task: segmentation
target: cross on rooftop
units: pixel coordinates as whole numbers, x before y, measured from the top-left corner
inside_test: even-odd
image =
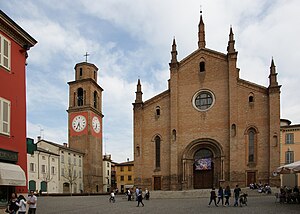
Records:
[[[87,62],[87,59],[90,54],[89,55],[87,51],[85,55],[84,55],[86,59],[85,61]]]

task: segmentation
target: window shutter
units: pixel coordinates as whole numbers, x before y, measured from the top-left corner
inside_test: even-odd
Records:
[[[0,65],[2,65],[2,51],[3,53],[2,48],[3,44],[2,43],[3,38],[0,33]]]
[[[10,41],[4,38],[3,39],[3,53],[2,51],[3,59],[3,66],[9,70],[10,70],[10,53],[11,45]]]
[[[0,124],[1,126],[0,131],[5,134],[8,134],[9,136],[10,130],[10,102],[5,100],[2,100],[0,103],[0,110],[1,114],[0,118],[1,124]]]

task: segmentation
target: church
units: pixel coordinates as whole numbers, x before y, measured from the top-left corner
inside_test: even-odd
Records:
[[[202,189],[228,185],[232,188],[237,184],[243,187],[255,182],[268,183],[273,186],[279,185],[280,179],[271,174],[280,164],[279,142],[280,136],[280,86],[277,80],[277,73],[273,58],[271,62],[269,76],[260,78],[269,78],[269,86],[265,87],[239,78],[240,69],[236,67],[238,53],[235,47],[233,30],[230,26],[228,45],[226,54],[206,48],[205,29],[203,18],[201,13],[198,28],[198,48],[182,60],[177,60],[177,50],[175,38],[173,41],[169,66],[170,74],[167,90],[143,102],[142,93],[142,85],[139,78],[137,85],[136,98],[133,104],[134,140],[134,182],[136,186],[153,190],[179,190]]]

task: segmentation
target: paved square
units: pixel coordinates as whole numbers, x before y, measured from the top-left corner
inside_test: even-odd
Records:
[[[102,213],[107,213],[111,214],[116,213],[152,213],[156,214],[171,213],[181,213],[185,214],[200,213],[256,213],[256,214],[263,213],[265,214],[270,213],[274,214],[275,213],[300,213],[300,204],[283,204],[275,203],[275,199],[274,195],[270,196],[255,196],[248,198],[248,207],[233,207],[233,199],[231,198],[231,207],[221,207],[223,206],[216,207],[213,205],[210,207],[207,206],[209,199],[208,198],[176,199],[151,199],[148,201],[144,200],[145,207],[136,207],[137,203],[136,201],[128,201],[121,195],[117,195],[116,199],[116,203],[108,203],[109,196],[84,196],[62,197],[38,197],[38,203],[37,214],[55,214],[62,213],[66,214],[71,213],[75,214],[89,213],[93,214]]]

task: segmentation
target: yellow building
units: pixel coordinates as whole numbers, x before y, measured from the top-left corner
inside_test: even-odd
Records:
[[[134,171],[134,162],[132,161],[128,161],[126,162],[120,163],[115,165],[116,171],[117,183],[117,187],[119,190],[119,192],[123,193],[129,188],[133,188],[134,184],[134,175],[133,177]]]
[[[291,121],[285,119],[281,119],[281,135],[280,154],[281,152],[280,159],[280,165],[282,165],[295,162],[300,160],[300,124],[291,125]],[[281,185],[284,186],[288,186],[292,187],[300,184],[300,176],[297,175],[299,174],[284,174],[286,175],[281,175]]]

